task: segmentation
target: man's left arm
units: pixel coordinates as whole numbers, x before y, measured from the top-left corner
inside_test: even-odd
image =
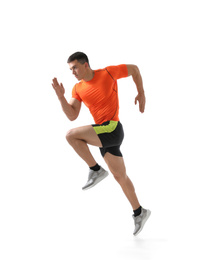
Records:
[[[135,104],[137,104],[137,100],[139,103],[139,108],[141,113],[143,113],[145,109],[145,105],[146,101],[145,96],[143,85],[142,78],[139,70],[137,66],[135,65],[126,65],[127,67],[128,72],[128,76],[132,76],[133,80],[135,83],[137,88],[138,94],[135,99]]]

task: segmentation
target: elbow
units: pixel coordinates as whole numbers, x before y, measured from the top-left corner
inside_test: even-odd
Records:
[[[67,118],[71,121],[77,120],[76,119],[78,116],[78,114],[72,112],[72,114],[70,111],[70,113],[67,111],[63,109],[63,111]]]
[[[79,114],[75,114],[71,115],[67,115],[68,119],[71,121],[75,121],[77,119],[78,115]]]
[[[77,117],[75,116],[68,116],[68,119],[71,121],[75,121]]]
[[[134,70],[132,74],[133,79],[135,82],[140,80],[141,79],[141,75],[138,67],[136,66],[134,66]]]
[[[132,76],[136,78],[137,77],[141,74],[140,73],[138,66],[134,65],[133,66]]]

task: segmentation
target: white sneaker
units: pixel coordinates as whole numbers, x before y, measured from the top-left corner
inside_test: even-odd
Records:
[[[106,177],[108,176],[108,172],[106,171],[101,167],[100,166],[100,170],[96,171],[94,171],[90,169],[89,172],[88,180],[84,187],[81,189],[86,190],[90,188],[91,188],[101,181]]]
[[[142,213],[138,216],[137,217],[133,216],[133,217],[135,224],[135,229],[133,234],[136,236],[137,235],[141,232],[146,222],[150,216],[151,215],[151,211],[149,210],[143,209],[142,207],[141,212]]]

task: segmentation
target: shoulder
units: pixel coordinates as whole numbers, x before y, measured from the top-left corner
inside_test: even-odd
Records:
[[[110,75],[115,79],[120,79],[118,78],[126,77],[128,76],[128,72],[127,65],[125,64],[121,64],[119,65],[115,65],[109,66],[105,68]]]
[[[95,70],[93,71],[98,74],[102,73],[106,71],[106,68],[104,68]]]
[[[73,95],[76,94],[78,95],[79,93],[80,88],[81,89],[82,82],[79,82],[77,83],[73,86],[72,91]]]
[[[77,83],[76,83],[73,88],[73,90],[77,91],[78,89],[78,88],[82,86],[82,81],[81,81]]]

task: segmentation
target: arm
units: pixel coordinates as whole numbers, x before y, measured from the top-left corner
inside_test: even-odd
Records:
[[[52,85],[57,95],[62,107],[64,113],[65,113],[69,120],[73,121],[74,120],[78,117],[81,107],[81,102],[74,98],[71,99],[69,103],[67,101],[64,96],[65,90],[62,83],[60,85],[58,82],[56,78],[53,79],[53,83]]]
[[[135,83],[137,88],[138,94],[135,99],[135,104],[137,104],[137,100],[139,102],[139,106],[140,112],[144,112],[146,100],[145,99],[145,95],[143,85],[142,78],[139,70],[137,66],[133,65],[127,65],[128,75],[128,76],[132,76],[133,80]]]

